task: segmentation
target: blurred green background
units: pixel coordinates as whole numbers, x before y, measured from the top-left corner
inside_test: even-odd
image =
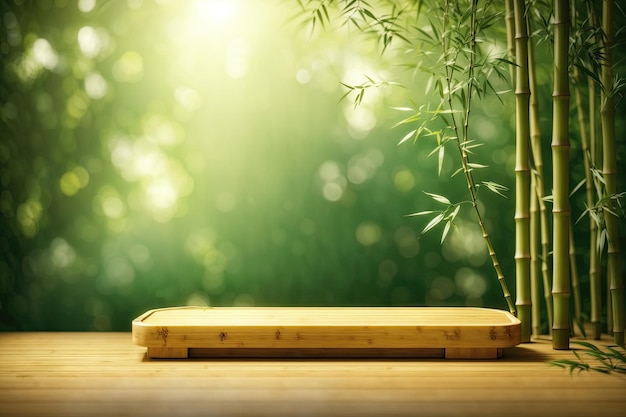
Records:
[[[393,52],[381,56],[375,43],[341,32],[316,33],[312,38],[288,19],[298,10],[294,2],[222,0],[10,1],[0,4],[2,76],[0,90],[0,212],[0,330],[128,330],[132,319],[147,309],[180,305],[328,306],[449,305],[507,308],[471,211],[463,212],[456,231],[440,246],[441,228],[419,237],[427,219],[404,216],[413,212],[440,208],[422,190],[464,201],[467,188],[461,176],[449,177],[458,165],[451,151],[438,178],[436,157],[427,157],[433,143],[397,144],[407,130],[392,127],[403,115],[389,108],[419,99],[425,80],[414,80],[393,66]],[[477,104],[472,126],[484,145],[475,161],[492,166],[478,177],[513,187],[514,123],[513,96],[509,93],[502,104],[490,97]],[[513,194],[505,198],[488,193],[480,196],[483,210],[509,285],[513,290]],[[370,90],[356,110],[351,98],[339,101],[345,91],[340,82],[361,83],[365,75],[411,85],[410,90],[391,86]]]

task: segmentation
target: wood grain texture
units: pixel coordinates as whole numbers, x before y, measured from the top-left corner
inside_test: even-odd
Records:
[[[566,370],[549,366],[546,361],[559,358],[576,359],[571,351],[553,351],[549,339],[537,339],[532,343],[504,349],[503,359],[496,361],[480,361],[429,359],[334,359],[221,359],[151,360],[146,357],[146,348],[134,345],[130,333],[0,333],[0,417],[37,416],[260,416],[508,416],[624,416],[626,409],[626,376],[591,373],[570,376]]]
[[[214,351],[224,349],[250,351],[254,349],[297,349],[301,351],[305,349],[403,349],[427,349],[427,354],[433,349],[453,348],[454,352],[444,357],[467,358],[498,358],[498,349],[515,346],[520,343],[520,321],[506,311],[480,308],[440,308],[406,307],[395,308],[379,307],[374,308],[352,307],[312,308],[263,307],[253,308],[213,308],[183,307],[151,310],[132,321],[133,342],[138,345],[148,347],[149,357],[188,357],[180,348],[197,348]]]

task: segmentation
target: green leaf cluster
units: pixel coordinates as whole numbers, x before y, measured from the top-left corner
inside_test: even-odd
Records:
[[[566,369],[572,374],[576,371],[579,373],[583,371],[592,371],[605,374],[616,373],[626,373],[626,350],[622,347],[614,347],[608,346],[601,348],[594,344],[583,341],[575,341],[570,343],[583,347],[572,351],[577,360],[565,359],[554,360],[549,362],[550,365]]]

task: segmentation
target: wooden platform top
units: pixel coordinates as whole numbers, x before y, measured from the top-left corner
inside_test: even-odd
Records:
[[[239,308],[199,307],[178,308],[152,310],[140,318],[140,322],[152,325],[188,325],[192,324],[211,325],[242,325],[249,326],[266,325],[270,323],[279,323],[285,326],[293,326],[308,325],[312,326],[371,325],[414,325],[418,323],[423,326],[434,325],[462,326],[489,325],[507,325],[519,322],[515,317],[504,311],[480,308],[452,307],[445,308],[375,307],[288,307],[245,307]]]
[[[571,351],[554,351],[548,338],[504,349],[504,359],[481,361],[430,359],[344,359],[340,360],[316,359],[220,359],[151,360],[146,358],[146,349],[132,344],[131,333],[0,333],[0,417],[39,416],[225,416],[464,416],[497,417],[536,416],[581,416],[624,417],[626,408],[626,375],[587,373],[570,375],[568,371],[547,365],[550,359],[576,359]]]

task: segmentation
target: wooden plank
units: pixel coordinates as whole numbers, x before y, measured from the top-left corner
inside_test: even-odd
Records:
[[[445,358],[445,349],[441,348],[404,348],[392,349],[362,348],[358,349],[344,348],[267,348],[190,348],[188,351],[188,357],[193,358],[312,358],[340,358],[347,359],[388,358]],[[147,356],[155,358],[158,356],[153,356],[148,352]]]
[[[572,351],[554,351],[548,338],[535,339],[530,343],[504,349],[504,357],[498,361],[388,358],[366,359],[223,359],[153,360],[146,358],[146,348],[132,344],[131,333],[0,333],[0,417],[69,416],[109,416],[113,415],[152,416],[265,416],[282,417],[298,415],[317,416],[446,416],[457,415],[482,417],[561,416],[623,417],[626,409],[626,380],[624,376],[586,372],[570,375],[568,371],[547,365],[547,361],[555,359],[577,360]],[[598,364],[591,358],[584,358],[590,365]],[[608,338],[602,344],[611,344]]]
[[[502,349],[494,348],[468,348],[445,348],[445,359],[492,359],[501,358],[503,353]]]
[[[168,359],[177,358],[188,358],[188,348],[151,347],[148,347],[146,355],[151,358],[170,358]]]
[[[134,343],[143,347],[164,349],[175,348],[204,349],[196,352],[208,352],[217,353],[217,349],[228,349],[226,356],[241,356],[246,351],[254,354],[253,349],[275,349],[290,356],[299,356],[322,349],[352,349],[371,349],[369,354],[379,351],[383,356],[392,356],[389,350],[397,350],[406,356],[406,349],[414,349],[413,354],[424,348],[427,356],[431,356],[432,349],[467,349],[463,350],[452,350],[444,357],[457,358],[497,358],[500,349],[517,345],[521,340],[519,320],[505,311],[479,308],[425,308],[419,307],[379,308],[196,308],[152,309],[131,322]],[[159,357],[161,351],[150,350],[149,357]]]

